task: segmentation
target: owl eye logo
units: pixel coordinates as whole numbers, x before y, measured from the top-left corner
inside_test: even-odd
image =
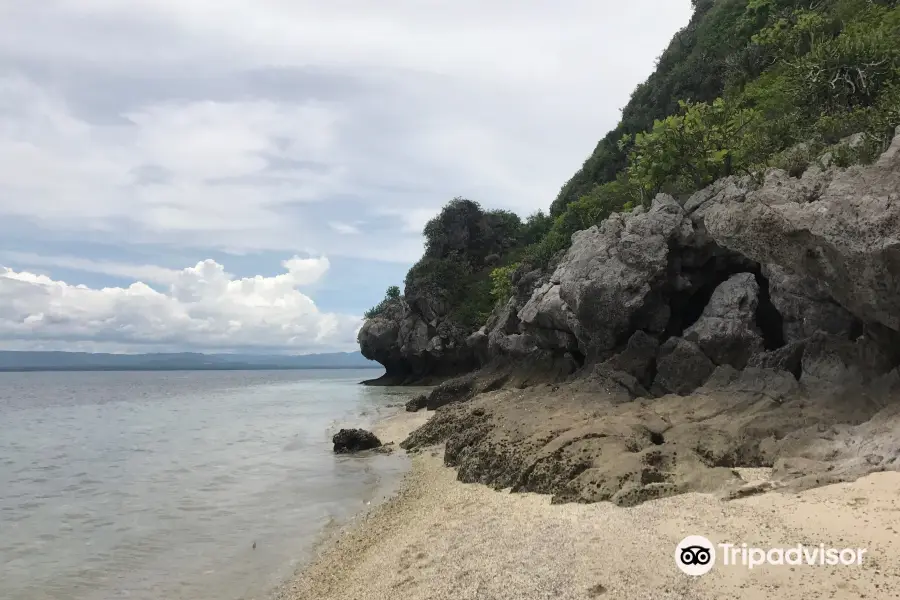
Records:
[[[682,564],[689,565],[708,565],[711,559],[712,558],[710,548],[706,548],[698,545],[683,547],[680,551],[680,560]]]
[[[689,576],[698,576],[706,574],[714,567],[716,560],[716,552],[714,544],[707,537],[692,535],[683,539],[677,546],[674,553],[674,561],[678,569]]]

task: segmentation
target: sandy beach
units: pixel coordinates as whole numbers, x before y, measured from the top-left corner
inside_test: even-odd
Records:
[[[313,563],[284,588],[280,597],[286,600],[505,599],[513,600],[615,598],[619,599],[748,598],[900,598],[900,473],[876,473],[857,480],[790,494],[774,492],[728,501],[715,494],[690,493],[624,508],[608,503],[551,505],[549,495],[500,493],[482,485],[458,483],[455,471],[442,465],[442,450],[436,448],[413,455],[411,469],[395,496],[354,521],[324,544]],[[764,548],[783,548],[803,544],[809,547],[866,548],[862,566],[765,565],[753,568],[717,565],[709,574],[693,578],[678,571],[674,561],[675,546],[687,535],[703,535],[717,544],[726,542]],[[388,418],[375,430],[384,440],[398,442],[428,418],[424,413],[404,413]],[[739,470],[747,481],[763,481],[769,476],[766,468]]]

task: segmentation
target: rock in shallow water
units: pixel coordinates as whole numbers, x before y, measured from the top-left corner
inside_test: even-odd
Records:
[[[382,443],[372,432],[362,429],[342,429],[332,437],[333,445],[333,451],[338,454],[345,453],[351,453],[380,447]]]

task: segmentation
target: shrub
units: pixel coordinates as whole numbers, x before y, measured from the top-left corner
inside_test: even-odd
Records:
[[[490,278],[492,283],[491,294],[496,304],[505,304],[513,294],[513,287],[511,278],[513,274],[518,267],[520,263],[514,263],[504,267],[500,267],[492,270],[490,274]]]
[[[387,288],[384,299],[375,306],[365,312],[364,315],[366,319],[370,319],[382,314],[392,302],[398,300],[400,297],[400,290],[398,286],[391,286]]]
[[[440,259],[456,253],[475,266],[480,266],[486,256],[493,254],[500,254],[518,244],[521,233],[521,221],[517,214],[504,210],[484,211],[479,203],[463,198],[455,198],[444,207],[441,212],[427,223],[423,232],[426,243],[425,255],[431,258]]]
[[[680,113],[655,122],[651,130],[634,136],[632,149],[629,155],[628,177],[645,191],[644,198],[651,197],[662,190],[678,193],[695,191],[717,179],[747,169],[748,163],[740,139],[745,129],[759,117],[755,111],[736,107],[720,98],[711,104],[680,102]],[[623,147],[633,141],[627,137],[622,140]]]

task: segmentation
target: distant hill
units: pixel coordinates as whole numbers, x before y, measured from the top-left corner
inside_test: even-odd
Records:
[[[235,370],[381,368],[378,363],[365,359],[359,352],[341,353],[330,353],[290,356],[284,355],[169,353],[145,354],[116,354],[34,351],[0,351],[0,371],[112,371],[125,370],[160,371],[183,370]]]

